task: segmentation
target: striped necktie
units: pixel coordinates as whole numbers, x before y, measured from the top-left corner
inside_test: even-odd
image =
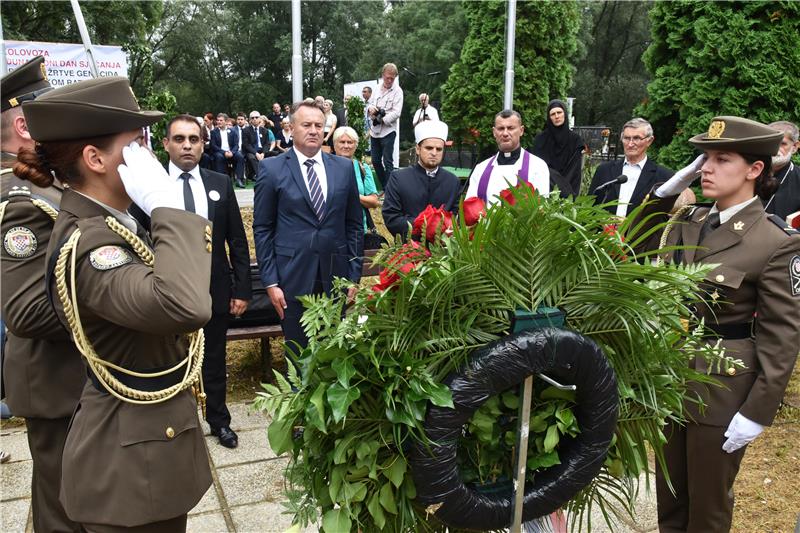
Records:
[[[317,216],[320,221],[323,219],[325,212],[325,200],[317,174],[313,167],[316,161],[312,159],[307,159],[304,164],[307,168],[307,179],[312,205]]]

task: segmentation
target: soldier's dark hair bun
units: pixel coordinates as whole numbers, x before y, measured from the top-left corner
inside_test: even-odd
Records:
[[[54,178],[46,162],[40,155],[39,145],[36,151],[24,148],[19,151],[17,155],[17,162],[14,164],[13,171],[18,178],[29,181],[37,186],[45,188],[51,186]]]

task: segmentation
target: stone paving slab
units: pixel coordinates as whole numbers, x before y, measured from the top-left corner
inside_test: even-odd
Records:
[[[282,504],[270,502],[261,502],[231,508],[230,510],[237,533],[282,533],[292,526],[292,517],[288,514],[283,514],[286,509]],[[313,533],[320,530],[314,526],[310,526],[301,531],[305,533]]]
[[[232,506],[267,501],[280,501],[284,499],[283,493],[284,487],[284,469],[287,463],[287,459],[274,459],[269,461],[228,466],[217,469],[217,475],[224,491],[228,506]]]
[[[11,501],[5,501],[0,504],[0,529],[4,532],[25,532],[31,503],[29,498]],[[8,465],[5,463],[3,468]],[[3,491],[5,493],[5,485]]]
[[[235,191],[237,202],[240,208],[245,207],[252,207],[254,204],[254,189],[240,189],[236,188]]]
[[[262,428],[247,430],[237,431],[239,444],[237,448],[231,449],[225,447],[221,445],[216,437],[210,436],[206,437],[206,444],[213,462],[215,466],[220,467],[241,463],[274,459],[276,456],[272,451],[268,443],[266,430]]]
[[[4,501],[21,498],[30,498],[31,494],[30,488],[32,473],[32,461],[23,461],[13,462],[14,461],[0,465],[0,487],[2,487],[0,494],[0,500]]]
[[[27,438],[27,434],[23,428],[18,431],[3,432],[0,436],[0,449],[10,454],[10,462],[26,461],[31,459]]]
[[[215,486],[212,484],[197,505],[191,510],[189,514],[195,514],[206,513],[212,511],[220,511],[221,507]]]
[[[215,512],[190,515],[187,521],[187,533],[228,533],[228,528],[221,510]]]

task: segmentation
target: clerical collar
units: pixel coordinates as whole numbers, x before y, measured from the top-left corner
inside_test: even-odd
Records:
[[[499,165],[511,165],[515,164],[518,160],[520,156],[521,152],[521,146],[516,149],[510,152],[499,152],[495,162]]]

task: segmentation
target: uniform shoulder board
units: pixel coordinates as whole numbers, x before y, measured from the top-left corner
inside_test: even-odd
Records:
[[[782,219],[778,216],[774,214],[768,214],[767,216],[770,221],[776,225],[785,232],[790,235],[796,235],[800,234],[800,231],[791,227]]]
[[[130,251],[123,247],[115,245],[105,245],[91,250],[89,254],[89,260],[92,266],[98,270],[110,270],[122,266],[131,262],[132,258]]]
[[[21,186],[15,185],[10,188],[7,195],[9,199],[15,197],[25,196],[30,197],[31,193],[30,189],[26,186]]]

